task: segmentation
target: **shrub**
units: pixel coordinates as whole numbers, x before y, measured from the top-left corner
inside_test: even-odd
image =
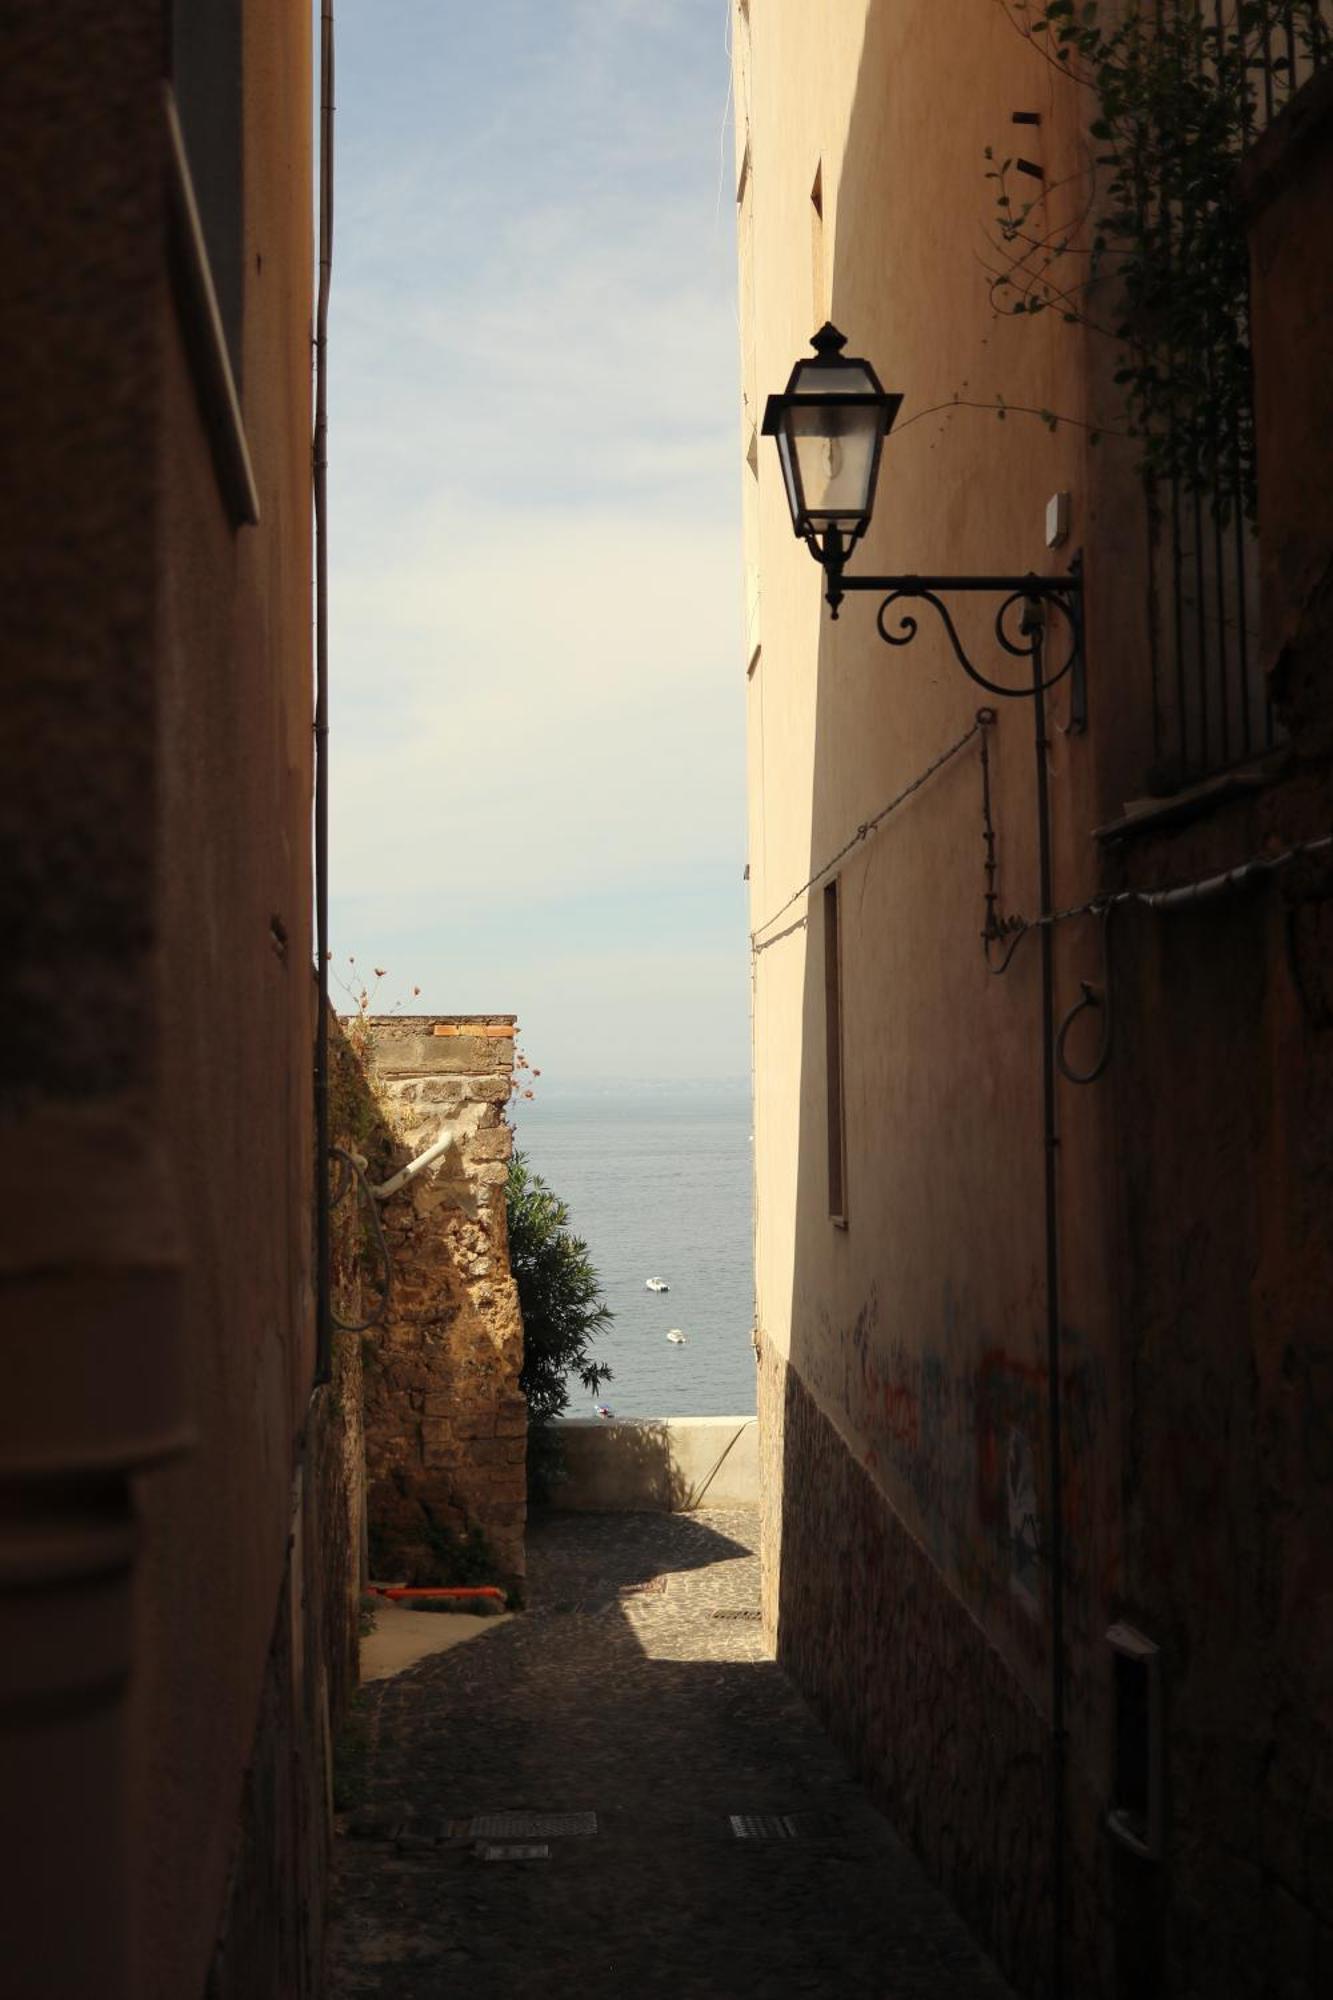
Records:
[[[611,1323],[612,1315],[602,1299],[599,1277],[588,1256],[586,1242],[570,1232],[568,1207],[528,1165],[523,1153],[515,1153],[510,1166],[506,1192],[511,1267],[517,1286],[524,1327],[524,1359],[520,1382],[528,1401],[530,1423],[536,1435],[564,1411],[569,1402],[569,1378],[574,1375],[593,1396],[611,1377],[611,1368],[591,1358],[590,1347],[596,1334]],[[531,1437],[533,1463],[540,1463],[544,1455],[540,1435]]]

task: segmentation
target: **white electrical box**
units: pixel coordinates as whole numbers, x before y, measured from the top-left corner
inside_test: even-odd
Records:
[[[1062,545],[1068,537],[1070,525],[1070,512],[1071,496],[1067,490],[1052,494],[1047,504],[1045,537],[1047,547],[1053,549]]]

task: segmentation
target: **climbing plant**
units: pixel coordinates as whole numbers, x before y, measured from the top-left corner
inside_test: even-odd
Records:
[[[1020,31],[1053,67],[1091,95],[1091,160],[1083,172],[1025,197],[1018,190],[1034,165],[986,150],[995,208],[991,294],[996,311],[1015,317],[1050,312],[1108,335],[1117,346],[1116,383],[1124,394],[1124,429],[1139,440],[1145,471],[1205,495],[1224,520],[1236,507],[1253,519],[1255,490],[1247,247],[1237,188],[1237,166],[1255,131],[1259,91],[1290,91],[1298,64],[1307,69],[1328,60],[1331,36],[1317,0],[1297,0],[1278,11],[1263,0],[1233,0],[1205,7],[1192,0],[1135,0],[1108,6],[1097,0],[998,0]],[[1281,38],[1273,43],[1274,15],[1281,11]]]

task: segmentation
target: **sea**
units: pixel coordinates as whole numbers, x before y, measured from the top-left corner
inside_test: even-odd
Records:
[[[584,1238],[614,1320],[594,1344],[594,1357],[611,1365],[612,1377],[595,1400],[577,1379],[571,1381],[567,1417],[593,1416],[598,1400],[620,1417],[753,1414],[755,1407],[752,1253],[752,1121],[749,1079],[559,1085],[541,1077],[532,1100],[511,1103],[517,1149],[569,1208],[571,1231]],[[648,1292],[645,1280],[661,1276],[670,1290]],[[667,1341],[670,1328],[684,1332],[684,1345]]]

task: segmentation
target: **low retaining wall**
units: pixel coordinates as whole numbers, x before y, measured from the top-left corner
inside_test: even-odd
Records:
[[[552,1487],[551,1505],[561,1511],[687,1511],[702,1506],[755,1506],[759,1497],[757,1429],[754,1416],[643,1419],[569,1419],[555,1425],[566,1474]]]

